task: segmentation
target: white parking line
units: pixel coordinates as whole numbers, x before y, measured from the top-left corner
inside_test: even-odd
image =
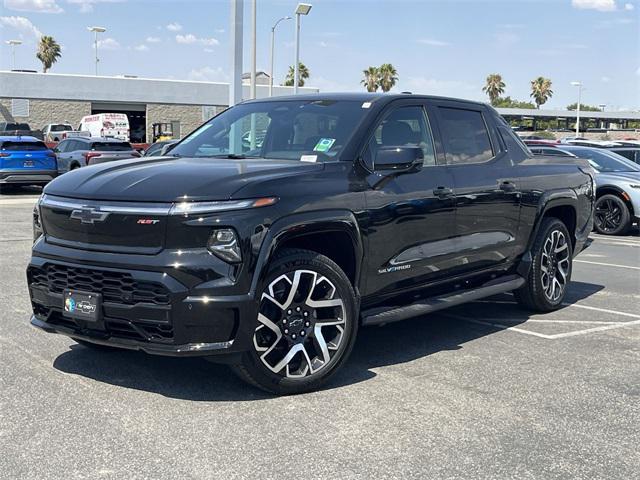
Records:
[[[633,318],[640,319],[640,315],[614,310],[606,309],[595,307],[578,304],[563,304],[563,306],[568,307],[572,307],[581,308],[589,310],[597,311],[614,315],[625,316]]]
[[[615,268],[623,268],[627,269],[640,270],[640,267],[636,266],[621,265],[617,264],[612,264],[600,262],[594,262],[583,260],[574,260],[574,263],[580,263],[604,266]]]

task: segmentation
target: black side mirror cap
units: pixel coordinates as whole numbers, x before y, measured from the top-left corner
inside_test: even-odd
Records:
[[[424,154],[422,148],[415,146],[399,146],[395,147],[382,147],[378,149],[375,155],[374,166],[375,170],[407,171],[422,165],[424,160]]]

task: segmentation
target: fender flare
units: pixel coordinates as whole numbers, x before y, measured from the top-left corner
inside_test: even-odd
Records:
[[[355,268],[354,289],[358,295],[358,286],[364,252],[360,228],[353,212],[346,210],[321,210],[294,214],[283,217],[274,222],[268,230],[262,243],[255,266],[249,294],[255,296],[259,283],[267,273],[269,264],[276,250],[287,240],[320,232],[324,233],[335,231],[347,233],[350,237],[355,257]]]
[[[538,204],[536,216],[530,236],[527,243],[527,248],[517,268],[518,273],[522,276],[526,278],[531,267],[533,257],[531,251],[534,242],[537,237],[543,219],[548,211],[555,207],[566,206],[572,207],[577,215],[578,209],[578,194],[572,189],[568,188],[551,190],[543,193]],[[571,235],[575,235],[575,232],[570,232]]]

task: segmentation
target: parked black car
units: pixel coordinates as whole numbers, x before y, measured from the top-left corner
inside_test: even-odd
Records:
[[[27,274],[33,309],[32,325],[69,336],[86,346],[130,348],[161,355],[202,355],[228,363],[247,381],[272,393],[287,394],[315,390],[345,362],[361,325],[378,325],[412,317],[502,292],[514,291],[519,302],[534,311],[548,311],[561,307],[571,275],[573,257],[582,250],[593,225],[594,180],[592,170],[584,160],[534,157],[492,107],[468,101],[412,95],[324,94],[244,102],[211,119],[175,146],[167,157],[114,162],[75,170],[49,183],[34,213],[35,244]],[[253,118],[255,129],[267,131],[261,145],[252,150],[242,139]]]

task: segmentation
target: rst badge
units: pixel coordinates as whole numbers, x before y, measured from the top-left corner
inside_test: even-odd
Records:
[[[160,222],[160,220],[158,219],[152,219],[140,218],[142,219],[138,219],[136,223],[142,225],[154,225]]]

